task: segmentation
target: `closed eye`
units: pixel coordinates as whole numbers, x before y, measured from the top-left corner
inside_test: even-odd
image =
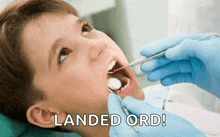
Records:
[[[62,48],[60,51],[58,59],[58,63],[61,64],[68,56],[68,55],[73,51],[67,48]]]

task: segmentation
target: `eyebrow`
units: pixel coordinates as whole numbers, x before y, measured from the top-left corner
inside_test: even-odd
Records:
[[[76,24],[81,24],[85,22],[89,22],[87,20],[82,18],[78,18],[76,22]]]
[[[57,41],[56,39],[54,43],[53,43],[49,52],[49,56],[48,67],[50,68],[53,56],[55,55],[56,51],[60,46],[63,40],[63,38],[58,38]],[[81,24],[85,22],[87,22],[87,20],[85,19],[79,18],[75,21],[74,25],[75,24],[78,25],[76,24]]]

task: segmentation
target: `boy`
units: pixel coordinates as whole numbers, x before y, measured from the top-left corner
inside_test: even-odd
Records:
[[[108,36],[92,27],[87,21],[78,17],[77,12],[74,8],[62,1],[58,0],[18,0],[11,4],[2,11],[0,15],[1,36],[0,45],[0,55],[1,65],[0,69],[1,75],[0,88],[1,112],[12,118],[22,122],[27,122],[42,128],[55,128],[55,113],[58,117],[58,123],[63,123],[69,113],[74,120],[77,114],[83,117],[83,114],[94,114],[98,116],[102,114],[108,114],[107,107],[107,94],[113,91],[108,88],[108,79],[115,77],[122,81],[122,88],[114,92],[123,97],[129,95],[139,99],[143,99],[144,95],[131,69],[122,70],[110,76],[108,72],[128,64],[127,60],[122,52],[119,48]],[[109,126],[100,126],[100,124],[94,127],[81,125],[72,127],[70,123],[65,126],[58,127],[63,130],[73,131],[83,136],[108,136],[109,132]]]

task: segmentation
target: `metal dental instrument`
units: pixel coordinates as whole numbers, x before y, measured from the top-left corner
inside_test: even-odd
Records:
[[[149,61],[155,58],[165,55],[166,50],[165,50],[161,52],[160,52],[149,57],[147,57],[143,59],[137,60],[132,62],[128,65],[117,69],[112,72],[107,72],[110,74],[115,73],[115,72],[120,70],[123,69],[127,68],[128,67],[132,67],[147,61]]]
[[[137,60],[130,63],[129,65],[125,66],[122,67],[117,69],[112,72],[107,72],[110,74],[112,74],[116,72],[117,71],[124,69],[128,67],[132,67],[138,65],[147,61],[149,61],[159,57],[164,56],[167,49],[165,50],[164,50],[151,56],[147,57],[143,59]],[[210,38],[214,36],[216,37],[220,37],[220,35],[216,33],[213,33],[213,34],[203,38],[199,39],[198,40],[198,41],[202,41]]]
[[[119,95],[117,95],[121,103],[122,107],[123,110],[127,117],[128,115],[129,117],[129,112],[128,111],[124,105],[124,103],[122,99]],[[138,134],[140,133],[137,127],[136,126],[132,126],[135,132]],[[129,119],[131,123],[135,123],[134,122],[131,118]]]

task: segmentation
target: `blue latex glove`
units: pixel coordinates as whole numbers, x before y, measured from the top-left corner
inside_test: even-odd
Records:
[[[141,114],[146,114],[150,117],[150,114],[157,114],[159,115],[166,114],[166,126],[162,126],[162,124],[161,124],[157,126],[137,126],[138,129],[140,134],[138,135],[131,126],[128,126],[126,122],[126,116],[123,111],[121,107],[120,102],[118,98],[114,93],[110,93],[109,95],[108,102],[108,106],[109,114],[115,114],[120,115],[121,119],[121,123],[117,126],[112,126],[110,129],[110,137],[148,137],[146,136],[153,137],[204,137],[206,136],[188,121],[182,117],[167,112],[163,110],[150,105],[146,102],[142,101],[139,101],[131,97],[125,97],[124,99],[124,103],[126,107],[131,113],[136,115],[137,117]],[[117,121],[118,120],[114,121],[116,123]]]
[[[153,42],[143,47],[140,52],[142,56],[150,56],[154,54],[163,50],[168,49],[165,54],[165,56],[146,62],[141,65],[141,70],[144,72],[149,73],[148,77],[149,81],[154,81],[161,80],[161,84],[166,86],[167,85],[171,85],[176,83],[180,83],[184,82],[193,83],[202,88],[209,91],[219,97],[220,97],[220,90],[219,92],[220,86],[220,37],[214,36],[204,40],[199,41],[199,39],[214,35],[209,33],[200,33],[198,34],[191,34],[179,35],[174,37],[166,38]]]

